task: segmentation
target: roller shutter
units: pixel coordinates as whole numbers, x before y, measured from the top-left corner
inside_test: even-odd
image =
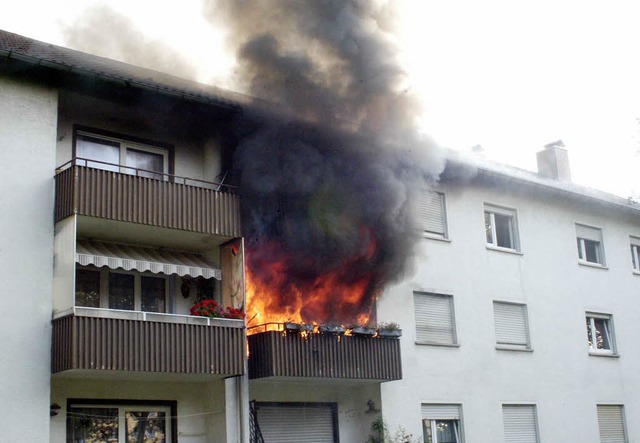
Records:
[[[518,347],[525,349],[529,349],[529,339],[527,322],[526,305],[500,302],[494,302],[494,318],[496,337],[496,341],[498,345],[506,345]]]
[[[627,443],[626,434],[624,424],[624,418],[623,407],[619,405],[598,405],[597,408],[600,439],[600,443]]]
[[[332,404],[312,404],[288,403],[272,404],[256,403],[257,421],[265,443],[337,443],[337,427],[336,406]]]
[[[422,404],[422,419],[443,420],[460,420],[460,404]]]
[[[428,293],[416,293],[414,295],[414,304],[416,327],[416,340],[419,342],[426,342],[440,344],[456,344],[455,327],[452,296]]]
[[[505,443],[539,443],[535,405],[503,405],[503,415]]]
[[[438,236],[443,238],[447,238],[446,225],[446,216],[445,209],[444,194],[432,191],[423,191],[420,195],[417,207],[418,217],[421,227],[426,233]]]

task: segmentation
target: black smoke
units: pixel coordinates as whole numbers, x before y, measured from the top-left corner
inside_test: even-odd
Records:
[[[419,232],[415,227],[413,205],[417,193],[442,170],[443,163],[434,146],[418,136],[414,126],[420,107],[406,84],[406,79],[398,64],[392,33],[393,14],[389,7],[379,2],[350,0],[299,1],[293,0],[240,1],[224,0],[206,3],[205,12],[209,18],[228,27],[229,44],[236,50],[238,83],[248,93],[278,104],[279,114],[260,111],[244,116],[237,129],[240,141],[236,148],[235,163],[243,196],[243,225],[247,241],[247,264],[253,276],[280,294],[280,309],[294,302],[290,298],[294,292],[310,293],[329,280],[345,285],[366,283],[365,296],[356,303],[341,303],[340,292],[329,294],[321,311],[315,307],[303,310],[304,320],[346,322],[368,308],[388,283],[402,279],[410,269]]]

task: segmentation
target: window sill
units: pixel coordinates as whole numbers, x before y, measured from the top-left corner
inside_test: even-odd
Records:
[[[490,250],[501,252],[508,253],[521,256],[523,255],[523,253],[517,250],[513,249],[496,246],[487,243],[486,247],[489,251]]]
[[[415,345],[426,346],[446,347],[455,348],[459,348],[461,345],[459,343],[453,344],[440,343],[424,341],[415,341]]]
[[[609,352],[608,352],[589,351],[589,356],[600,357],[617,358],[621,358],[620,357],[619,353]]]
[[[423,237],[427,239],[439,241],[447,243],[451,243],[451,240],[448,238],[426,233],[423,233]]]
[[[608,270],[609,268],[604,265],[597,263],[589,262],[581,260],[578,260],[578,264],[582,266],[584,266],[599,269]]]
[[[505,345],[496,345],[495,349],[497,350],[506,351],[510,351],[523,352],[532,353],[534,349],[530,348],[524,348],[515,346]]]

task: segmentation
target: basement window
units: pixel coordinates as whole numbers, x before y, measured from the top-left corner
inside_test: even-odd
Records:
[[[487,245],[496,248],[514,251],[519,251],[519,243],[516,218],[516,211],[513,209],[503,208],[485,204],[484,214],[486,239]]]

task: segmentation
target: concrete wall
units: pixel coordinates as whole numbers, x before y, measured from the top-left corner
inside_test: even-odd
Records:
[[[177,401],[178,427],[178,442],[183,443],[226,443],[224,380],[218,379],[208,382],[195,383],[167,381],[152,381],[152,375],[136,381],[104,380],[53,378],[51,390],[51,401],[61,405],[60,413],[51,419],[51,443],[62,443],[66,441],[66,417],[67,399],[74,398],[121,400],[164,400]]]
[[[450,242],[423,238],[419,246],[420,259],[414,276],[387,291],[378,304],[379,321],[398,321],[404,329],[402,340],[403,380],[384,384],[382,388],[384,415],[391,426],[401,425],[421,436],[421,403],[462,403],[465,441],[476,443],[503,441],[501,403],[515,402],[536,403],[541,442],[576,441],[594,443],[599,442],[596,403],[624,404],[629,441],[640,441],[640,355],[636,338],[640,336],[640,276],[632,273],[629,236],[640,234],[640,223],[625,216],[584,203],[572,203],[535,193],[514,191],[512,186],[489,187],[476,182],[465,186],[445,185]],[[459,347],[415,345],[415,325],[413,309],[413,291],[430,291],[453,295]],[[496,350],[492,300],[514,301],[527,304],[530,332],[533,352]],[[521,254],[497,251],[486,247],[483,214],[484,202],[515,209],[517,213]],[[612,314],[619,358],[589,356],[585,322],[585,310]],[[577,221],[602,228],[608,270],[578,264],[575,225]]]
[[[375,412],[368,412],[368,401],[372,400],[375,405],[376,409],[380,409],[380,384],[368,384],[344,381],[332,381],[316,382],[312,381],[298,382],[271,382],[262,380],[260,381],[251,381],[249,387],[250,399],[260,402],[333,402],[338,403],[338,417],[340,438],[340,442],[352,442],[356,443],[366,441],[370,433],[370,426],[379,414]]]
[[[2,289],[0,303],[2,339],[0,345],[0,427],[4,441],[44,442],[48,440],[50,356],[50,329],[53,276],[53,177],[55,165],[56,115],[57,95],[56,91],[17,83],[0,76],[0,162],[3,166],[0,183],[0,254]]]

